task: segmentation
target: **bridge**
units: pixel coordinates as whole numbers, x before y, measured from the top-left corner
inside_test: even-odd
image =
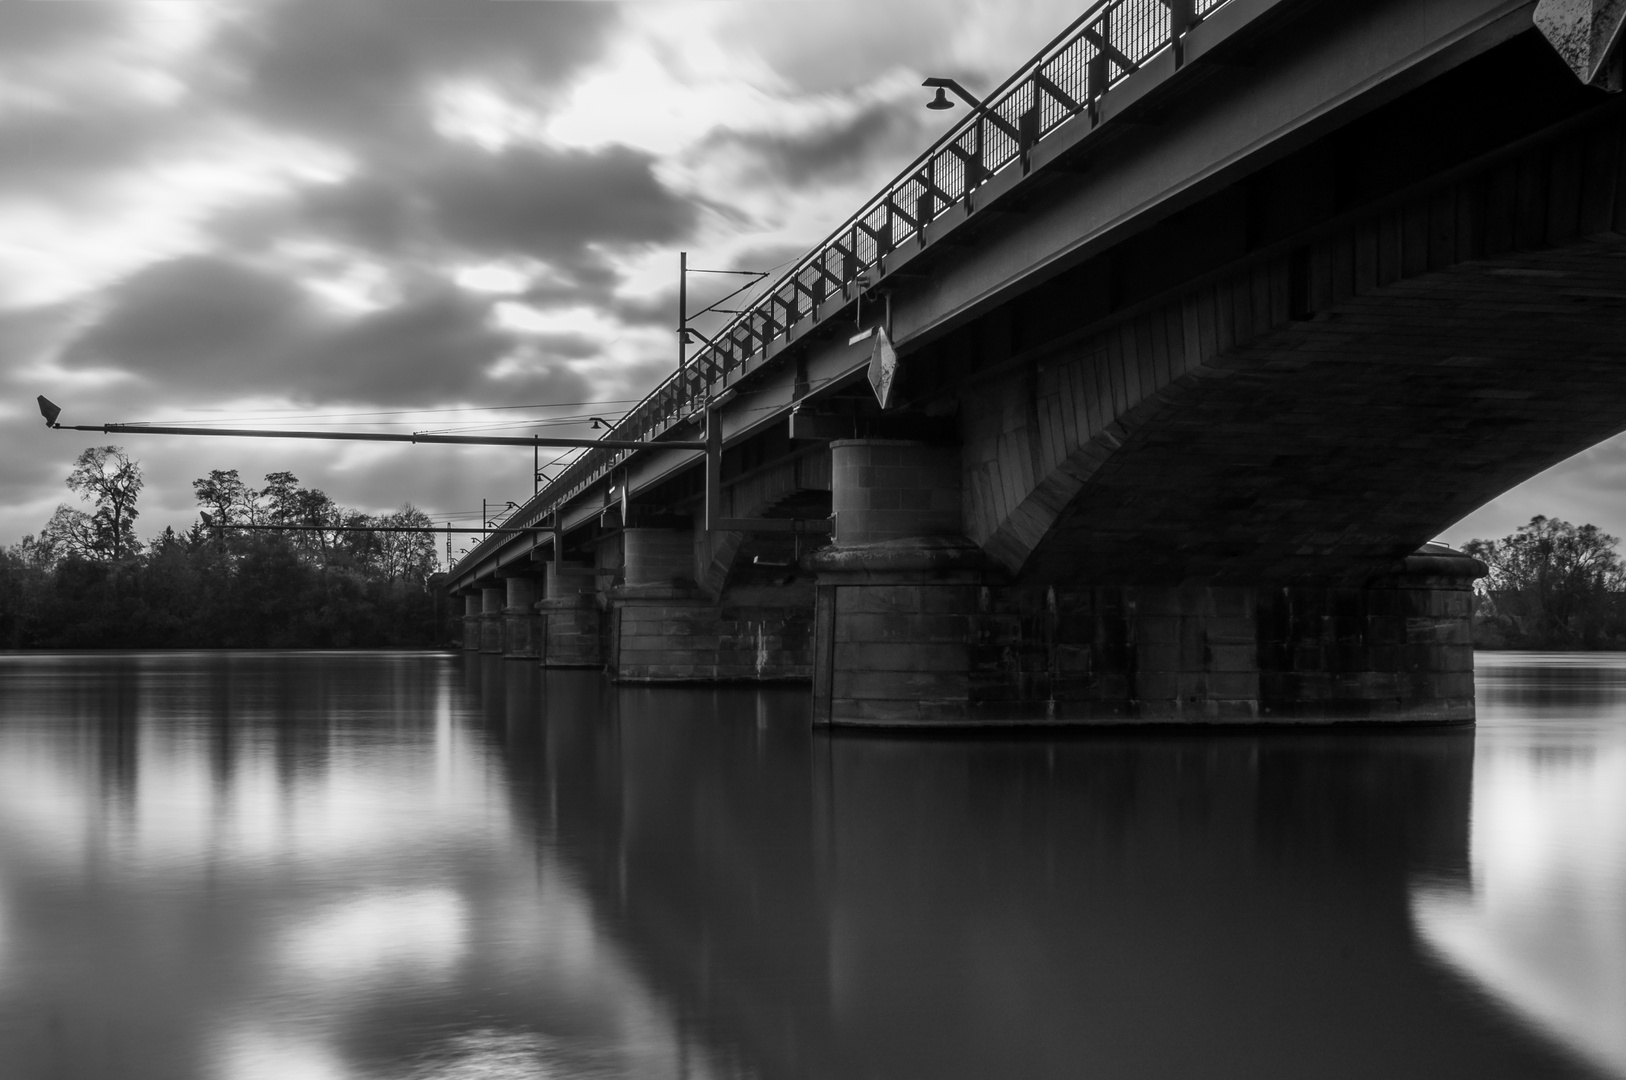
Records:
[[[1505,489],[1626,427],[1626,193],[1616,5],[1496,0],[1110,0],[1092,7],[801,260],[605,434],[623,445],[590,448],[451,569],[449,589],[465,598],[464,647],[557,666],[605,667],[620,682],[810,681],[815,724],[905,725],[1142,722],[1464,721],[1473,717],[1470,585],[1483,566],[1428,540]]]

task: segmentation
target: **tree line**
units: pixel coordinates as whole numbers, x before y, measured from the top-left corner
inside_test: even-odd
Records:
[[[143,471],[117,446],[87,448],[75,461],[65,483],[89,508],[60,504],[41,531],[0,552],[0,648],[389,647],[438,646],[452,640],[450,605],[435,586],[438,566],[434,534],[394,531],[433,525],[426,514],[409,505],[378,517],[340,506],[319,489],[303,487],[290,471],[268,473],[261,487],[252,487],[234,470],[212,470],[192,483],[200,516],[185,533],[168,528],[144,542],[136,535]],[[1474,643],[1483,648],[1626,649],[1626,565],[1617,549],[1620,541],[1595,527],[1539,516],[1500,540],[1470,540],[1462,550],[1484,561],[1490,573],[1475,585]]]
[[[395,530],[433,525],[427,515],[408,504],[394,512],[377,516],[340,506],[319,489],[302,486],[291,471],[269,473],[259,488],[245,482],[237,470],[212,470],[193,482],[199,517],[184,533],[169,527],[144,541],[135,532],[144,480],[140,464],[114,445],[88,448],[74,462],[66,483],[85,505],[60,504],[40,532],[0,551],[0,648],[297,648],[438,646],[450,640],[449,606],[439,590],[435,535]]]
[[[1481,648],[1576,649],[1626,649],[1626,565],[1617,549],[1620,540],[1589,524],[1578,527],[1561,520],[1538,516],[1501,540],[1471,540],[1462,550],[1486,563],[1490,574],[1475,585],[1474,644]]]

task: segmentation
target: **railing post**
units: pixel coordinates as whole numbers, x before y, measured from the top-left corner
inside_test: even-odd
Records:
[[[1018,143],[1020,160],[1023,173],[1026,174],[1031,169],[1030,154],[1031,149],[1038,141],[1040,121],[1038,90],[1035,86],[1033,104],[1018,116],[1019,139]]]
[[[1195,0],[1163,0],[1169,11],[1169,34],[1176,69],[1183,66],[1185,61],[1183,36],[1196,21]]]

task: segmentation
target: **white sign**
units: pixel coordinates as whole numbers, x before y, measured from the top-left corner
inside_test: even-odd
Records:
[[[898,358],[884,328],[877,328],[868,373],[868,380],[874,391],[878,402],[883,410],[891,407],[898,366]]]

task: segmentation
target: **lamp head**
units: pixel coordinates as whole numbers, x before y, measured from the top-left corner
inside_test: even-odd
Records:
[[[62,409],[42,395],[38,395],[37,400],[40,411],[48,427],[54,427]]]
[[[928,103],[926,107],[931,110],[946,110],[954,107],[954,102],[949,99],[944,87],[938,85],[934,98]]]

